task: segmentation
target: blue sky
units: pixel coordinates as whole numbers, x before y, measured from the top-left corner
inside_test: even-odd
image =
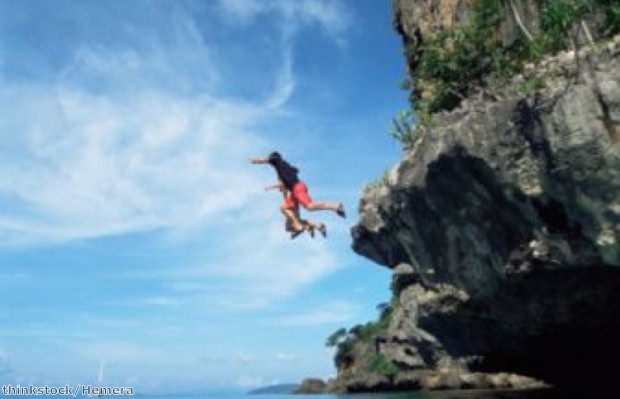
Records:
[[[405,70],[400,41],[391,28],[391,1],[363,0],[146,0],[76,1],[0,0],[0,306],[0,383],[71,384],[93,382],[103,361],[107,385],[131,385],[143,392],[180,391],[248,387],[334,375],[331,354],[322,345],[333,330],[376,318],[376,304],[388,300],[389,272],[352,253],[349,230],[357,217],[357,204],[363,185],[379,176],[400,158],[400,149],[387,133],[391,117],[407,106],[405,93],[397,88]],[[276,148],[299,169],[315,200],[344,201],[350,215],[345,221],[328,212],[312,213],[311,218],[324,221],[329,227],[329,240],[301,237],[292,242],[283,231],[279,195],[262,190],[276,178],[270,167],[249,165],[248,157],[265,155]]]

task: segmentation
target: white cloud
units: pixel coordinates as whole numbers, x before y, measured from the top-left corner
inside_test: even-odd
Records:
[[[316,23],[332,36],[341,34],[347,25],[348,17],[338,3],[317,0],[260,2],[248,0],[227,0],[219,3],[224,12],[239,18],[253,19],[265,13],[275,13],[284,28],[281,33],[281,61],[271,92],[261,101],[251,103],[240,99],[216,97],[209,90],[219,79],[215,51],[203,40],[192,18],[176,12],[165,41],[159,42],[160,34],[133,32],[134,47],[114,48],[81,45],[63,67],[59,79],[43,83],[5,82],[0,99],[0,208],[0,233],[3,244],[56,242],[161,228],[183,228],[204,223],[225,212],[237,211],[254,197],[260,188],[258,173],[244,162],[248,155],[268,146],[254,127],[263,122],[272,121],[294,92],[296,81],[293,69],[292,42],[295,31],[301,26]],[[204,91],[188,91],[193,86]]]
[[[327,243],[320,238],[313,240],[305,235],[291,241],[287,234],[283,231],[283,220],[274,221],[270,216],[270,220],[262,219],[255,219],[253,223],[263,221],[261,228],[251,229],[244,231],[232,241],[221,243],[221,248],[228,253],[237,254],[233,259],[229,259],[227,264],[223,265],[215,271],[220,276],[234,280],[237,284],[243,283],[242,287],[248,291],[247,302],[243,303],[234,300],[228,305],[250,307],[261,306],[283,296],[288,296],[299,288],[319,279],[337,270],[339,266]]]
[[[221,8],[231,19],[230,23],[250,22],[263,14],[270,13],[275,13],[280,15],[289,20],[299,23],[317,23],[324,29],[333,34],[339,34],[351,24],[350,15],[346,11],[341,1],[327,0],[298,0],[294,1],[286,0],[273,0],[269,1],[253,0],[219,0],[218,4]]]
[[[214,222],[206,228],[192,231],[193,237],[203,237],[197,245],[204,243],[204,253],[196,253],[195,263],[160,272],[140,273],[129,271],[122,278],[141,281],[156,281],[165,288],[165,293],[132,300],[131,304],[135,306],[156,306],[174,308],[193,309],[202,313],[212,313],[250,310],[266,307],[335,272],[342,266],[333,252],[330,241],[319,236],[312,240],[306,233],[292,241],[284,230],[284,220],[278,210],[280,199],[274,194],[254,193],[252,205],[235,213],[234,218],[223,218]],[[325,216],[312,214],[312,218]]]
[[[208,89],[218,74],[209,49],[202,40],[191,18],[178,16],[166,31],[166,41],[158,34],[138,28],[127,41],[137,47],[117,48],[81,44],[63,65],[58,78],[37,82],[7,80],[0,95],[0,210],[0,234],[2,245],[57,242],[160,228],[177,228],[204,222],[215,215],[242,206],[256,188],[254,173],[244,162],[251,148],[261,147],[262,140],[250,127],[267,115],[265,104],[213,97],[206,92],[187,91],[188,86]]]
[[[231,19],[235,19],[239,22],[246,23],[252,20],[262,13],[265,13],[270,7],[269,2],[266,2],[258,0],[219,0],[218,4],[224,12],[228,14]]]
[[[4,162],[0,162],[0,201],[11,203],[0,216],[0,229],[9,240],[58,241],[158,228],[188,226],[245,204],[260,188],[255,172],[244,160],[261,141],[248,127],[261,113],[259,108],[207,98],[178,98],[160,93],[144,93],[137,95],[128,102],[119,102],[112,98],[101,98],[76,89],[9,86],[1,95],[5,115],[11,115],[11,123],[21,126],[22,137],[17,140],[4,133],[0,139]],[[10,128],[3,123],[0,130],[8,132]]]
[[[304,0],[306,1],[293,3],[287,2],[284,4],[295,4],[299,7],[298,12],[308,21],[317,21],[326,31],[326,32],[339,41],[343,40],[344,31],[351,25],[350,15],[345,12],[341,3],[332,1],[324,1]]]
[[[222,76],[216,65],[221,54],[217,53],[216,47],[208,44],[200,30],[198,23],[179,2],[170,7],[167,12],[156,6],[146,7],[128,4],[121,13],[107,3],[83,5],[86,10],[74,23],[91,26],[81,28],[83,32],[89,32],[93,29],[105,32],[113,29],[121,36],[101,39],[99,35],[95,35],[95,40],[78,40],[76,45],[70,45],[69,60],[56,60],[55,64],[63,63],[58,79],[59,83],[80,84],[98,92],[111,91],[126,93],[155,86],[159,88],[181,92],[210,91],[221,83]],[[112,38],[117,42],[110,46],[105,46]],[[54,41],[53,45],[59,45]]]
[[[292,50],[288,48],[284,50],[282,66],[277,78],[277,82],[275,89],[266,101],[267,108],[272,109],[277,109],[283,106],[293,94],[296,82],[293,72]]]
[[[251,252],[246,255],[236,252],[238,256],[221,263],[205,265],[201,268],[194,268],[187,270],[178,270],[165,276],[154,277],[161,283],[168,286],[172,292],[165,296],[147,297],[141,300],[134,300],[130,303],[135,306],[155,306],[159,307],[191,309],[207,314],[227,313],[232,311],[240,312],[265,308],[297,292],[304,287],[338,270],[339,266],[329,249],[311,243],[296,245],[287,241],[286,235],[278,242],[265,242],[257,232],[255,240],[256,245],[266,245],[254,260]]]
[[[296,33],[303,28],[315,24],[321,28],[333,41],[340,45],[345,44],[344,33],[351,23],[351,16],[345,9],[339,1],[329,0],[298,0],[294,1],[280,0],[265,1],[255,0],[218,0],[220,8],[229,19],[230,25],[248,24],[266,15],[275,15],[279,19],[280,39],[282,47],[282,65],[277,78],[276,88],[266,102],[268,108],[279,108],[288,100],[293,93],[296,83],[293,73],[293,42]]]

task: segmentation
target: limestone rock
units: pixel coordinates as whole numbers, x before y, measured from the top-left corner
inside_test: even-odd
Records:
[[[362,392],[377,392],[393,390],[393,385],[391,379],[386,376],[377,373],[369,372],[364,373],[360,373],[346,380],[347,392],[351,393]]]
[[[303,380],[300,386],[295,390],[294,394],[317,394],[326,393],[328,386],[326,382],[321,379],[317,378],[308,378]]]
[[[493,97],[469,98],[459,109],[435,115],[432,125],[381,186],[367,192],[360,202],[360,220],[352,230],[354,251],[394,270],[393,284],[397,296],[396,307],[379,349],[388,359],[408,370],[436,370],[420,384],[429,387],[473,386],[512,387],[530,386],[528,380],[511,374],[528,375],[559,385],[603,386],[615,383],[615,374],[601,363],[597,355],[603,353],[610,358],[620,358],[620,241],[620,49],[616,47],[584,53],[580,69],[575,67],[573,55],[559,55],[538,67],[556,71],[561,64],[573,69],[570,75],[550,73],[548,88],[526,97],[509,85],[492,87]],[[444,366],[457,363],[463,371],[493,373],[486,377],[470,374],[457,382],[438,371]],[[467,18],[457,12],[456,20]],[[428,2],[421,1],[414,4],[419,7]]]

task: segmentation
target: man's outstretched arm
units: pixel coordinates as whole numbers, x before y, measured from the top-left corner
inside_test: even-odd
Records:
[[[265,191],[274,190],[272,189],[277,189],[281,191],[285,190],[284,189],[284,185],[281,183],[277,183],[279,184],[270,185],[265,187]]]
[[[269,162],[268,158],[251,158],[249,161],[253,164],[265,164],[269,163]]]

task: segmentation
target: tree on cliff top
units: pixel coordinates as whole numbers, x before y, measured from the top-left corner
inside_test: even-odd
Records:
[[[347,334],[347,330],[344,328],[340,328],[330,335],[327,339],[326,343],[326,347],[334,347],[341,343],[344,339],[346,339]]]

